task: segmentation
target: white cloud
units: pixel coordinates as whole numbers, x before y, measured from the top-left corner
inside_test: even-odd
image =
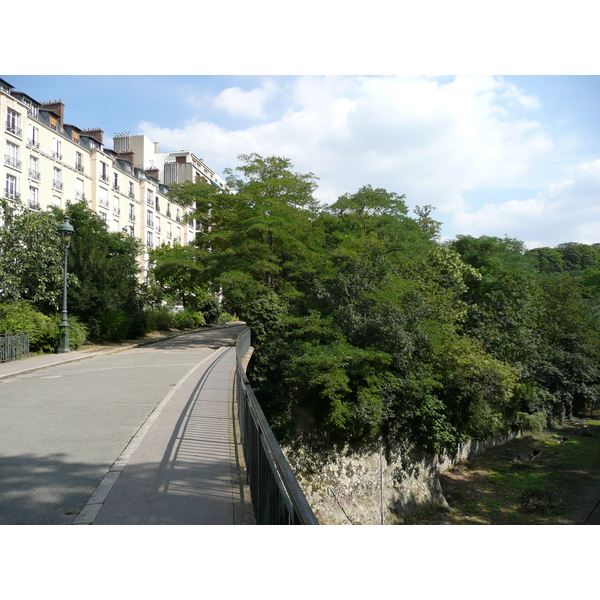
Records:
[[[225,122],[210,123],[203,114],[180,129],[162,128],[143,122],[139,129],[166,150],[190,149],[218,171],[236,166],[239,153],[288,156],[298,171],[315,173],[320,179],[317,197],[323,202],[333,202],[343,193],[352,192],[367,184],[406,194],[409,206],[432,204],[449,235],[485,233],[492,223],[495,234],[516,237],[533,230],[539,233],[526,235],[527,239],[545,240],[542,224],[556,228],[562,219],[557,211],[569,209],[569,202],[583,202],[588,210],[596,210],[577,195],[584,193],[585,169],[596,174],[598,167],[594,162],[572,174],[573,185],[556,189],[550,188],[528,200],[513,200],[496,205],[469,206],[463,197],[466,190],[508,188],[541,189],[539,177],[542,161],[553,149],[553,143],[539,119],[540,100],[497,77],[462,77],[450,78],[416,77],[306,76],[281,84],[270,82],[247,91],[231,86],[212,98],[212,104],[231,115],[251,117],[261,122],[245,128],[233,128]],[[567,232],[556,231],[556,244],[579,235],[594,236],[590,230],[573,222]],[[277,105],[277,116],[270,116],[268,110]]]
[[[452,216],[452,229],[458,233],[467,233],[474,236],[489,235],[501,237],[505,235],[522,240],[530,247],[548,246],[553,247],[561,243],[575,241],[588,244],[600,242],[600,159],[577,166],[574,170],[572,178],[550,184],[534,198],[523,200],[513,200],[497,204],[487,204],[477,210],[471,211],[464,210],[458,211]]]
[[[234,116],[249,117],[255,119],[266,119],[265,106],[276,90],[271,82],[265,82],[261,87],[246,91],[238,87],[234,87],[226,88],[213,98],[213,105],[217,108],[222,110]]]

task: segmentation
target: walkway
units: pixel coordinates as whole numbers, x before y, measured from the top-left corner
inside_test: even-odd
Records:
[[[70,510],[72,523],[84,524],[249,524],[253,522],[247,489],[243,484],[243,461],[238,443],[232,393],[235,352],[231,344],[244,326],[203,330],[205,340],[200,333],[182,337],[177,347],[175,341],[153,344],[151,353],[126,349],[113,358],[109,366],[93,361],[108,352],[83,356],[83,352],[34,358],[0,365],[0,409],[5,410],[17,402],[1,392],[3,388],[17,393],[19,386],[33,385],[33,378],[42,376],[64,390],[68,384],[64,365],[87,358],[79,377],[86,371],[91,385],[99,385],[92,373],[119,369],[121,373],[131,372],[142,388],[167,359],[173,361],[174,352],[186,373],[149,409],[138,423],[137,431],[104,468],[104,475],[97,479],[94,493],[88,493],[89,500]],[[0,470],[8,471],[0,495],[7,495],[6,481],[16,481],[8,472],[31,469],[32,473],[39,467],[40,447],[32,451],[20,446],[15,437],[15,456],[7,456],[7,442],[3,443]],[[125,418],[141,412],[133,401],[118,404]],[[95,421],[93,434],[100,437],[110,421],[103,415]],[[61,465],[63,472],[61,485],[68,487],[71,474],[66,459]],[[15,490],[23,495],[33,489],[36,475],[30,475],[27,489]],[[140,355],[149,365],[151,372],[131,360],[138,359],[132,354]],[[65,425],[60,431],[66,438],[77,436]],[[77,466],[96,467],[92,460],[80,461]],[[37,522],[28,514],[21,522]],[[49,453],[58,446],[47,443]],[[73,480],[73,487],[81,484],[81,480]],[[133,397],[130,390],[124,390],[125,395]],[[99,410],[97,400],[91,410]],[[38,498],[35,507],[43,506]],[[105,434],[113,435],[112,427]],[[28,418],[25,410],[21,420]]]

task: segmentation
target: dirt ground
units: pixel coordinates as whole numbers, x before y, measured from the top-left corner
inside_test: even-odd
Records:
[[[504,445],[490,449],[478,456],[461,462],[440,475],[441,486],[451,510],[435,509],[404,520],[408,524],[580,524],[600,497],[600,421],[573,420],[565,426],[538,434],[527,434]],[[598,524],[600,510],[586,524]]]

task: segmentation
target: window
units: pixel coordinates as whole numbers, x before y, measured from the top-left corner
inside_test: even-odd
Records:
[[[134,188],[134,184],[133,182],[129,182],[129,196],[130,198],[134,198],[135,197]]]
[[[39,130],[36,126],[32,125],[29,125],[29,137],[28,144],[35,148],[39,148]]]
[[[129,206],[129,221],[134,222],[135,222],[135,205],[131,204]]]
[[[6,147],[5,164],[10,167],[20,170],[21,166],[20,155],[20,147],[12,142],[6,141]]]
[[[113,175],[113,189],[117,191],[119,191],[118,176],[117,172],[116,174],[115,172]]]
[[[147,193],[147,205],[152,206],[154,206],[154,203],[153,194],[151,190],[148,190]]]
[[[151,232],[147,232],[147,234],[146,243],[149,248],[153,248],[153,233]]]
[[[82,155],[80,152],[76,152],[75,161],[75,167],[78,172],[83,173],[84,169],[82,162]]]
[[[57,159],[58,160],[62,160],[61,147],[61,141],[56,138],[53,138],[53,158]]]
[[[29,190],[29,208],[38,210],[39,208],[38,193],[38,189],[30,185]]]
[[[76,179],[75,190],[75,195],[77,200],[83,199],[84,195],[84,183],[82,179]]]
[[[118,196],[114,196],[113,199],[113,214],[118,215],[120,215],[119,198]]]
[[[146,222],[147,226],[152,227],[154,226],[154,215],[152,211],[148,211],[147,213],[147,217]]]
[[[20,126],[20,114],[8,108],[7,110],[6,131],[20,138],[22,136],[22,132]]]
[[[108,182],[108,168],[107,164],[101,161],[100,164],[100,177],[102,181]]]
[[[29,178],[30,178],[36,181],[40,181],[39,162],[39,158],[32,156],[30,156],[29,173]]]
[[[55,195],[54,195],[51,202],[53,206],[60,207],[61,203],[60,197]]]
[[[6,173],[5,186],[5,194],[6,198],[11,199],[15,199],[18,194],[18,179],[14,176]]]
[[[62,191],[63,186],[62,181],[62,173],[60,168],[54,167],[53,176],[53,182],[52,184],[53,188],[57,190]]]
[[[104,188],[100,187],[99,190],[99,205],[108,208],[109,206],[108,195],[108,191]]]

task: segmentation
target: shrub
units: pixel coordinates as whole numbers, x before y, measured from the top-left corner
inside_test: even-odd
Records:
[[[220,312],[219,322],[225,323],[228,322],[236,321],[237,317],[226,312],[222,312],[221,314]]]
[[[61,314],[57,314],[52,317],[47,316],[36,310],[32,305],[24,301],[0,305],[0,332],[5,333],[30,332],[30,352],[51,353],[58,351],[61,333],[59,326],[62,320]],[[80,322],[76,316],[69,316],[69,345],[72,350],[76,350],[86,341],[88,334],[87,327]]]
[[[196,328],[206,326],[206,321],[203,313],[187,308],[181,312],[176,314],[174,318],[174,326],[179,329]]]
[[[146,323],[148,331],[163,331],[168,330],[174,327],[175,314],[168,308],[164,306],[154,308],[145,310]]]
[[[121,310],[111,310],[104,313],[100,320],[100,334],[102,338],[115,342],[119,342],[127,339],[132,323],[131,317],[125,312]]]
[[[32,305],[25,301],[18,301],[13,303],[8,303],[0,305],[0,332],[16,333],[29,332],[29,346],[31,352],[52,352],[58,345],[58,328],[54,325],[53,320],[49,317],[36,310]]]
[[[219,303],[216,299],[211,297],[200,307],[200,311],[201,311],[205,318],[206,324],[212,324],[217,323],[219,319],[221,314],[221,308]]]
[[[75,316],[69,316],[68,318],[69,326],[69,346],[71,350],[76,350],[84,344],[88,337],[88,328]],[[62,321],[61,314],[56,314],[53,320],[53,333],[56,332],[56,340],[53,346],[53,351],[57,351],[60,341],[60,328],[59,326]]]
[[[531,414],[520,412],[516,413],[515,424],[519,429],[538,433],[543,431],[547,428],[548,421],[546,412],[542,411]]]

